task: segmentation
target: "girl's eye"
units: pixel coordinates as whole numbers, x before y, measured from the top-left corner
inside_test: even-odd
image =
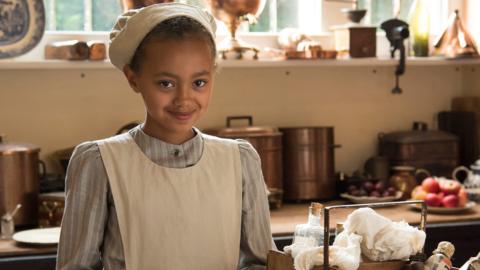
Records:
[[[194,86],[198,88],[205,86],[207,82],[206,80],[195,80],[194,82]]]
[[[172,88],[174,86],[172,82],[171,81],[161,80],[163,81],[158,81],[157,84],[164,88]]]

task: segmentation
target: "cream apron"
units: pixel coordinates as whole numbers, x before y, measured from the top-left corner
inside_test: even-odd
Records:
[[[201,159],[195,165],[185,168],[169,168],[158,165],[145,156],[129,133],[98,141],[102,159],[106,169],[115,205],[124,250],[126,270],[143,270],[156,269],[179,270],[186,269],[224,270],[237,268],[239,257],[242,188],[240,155],[237,143],[231,140],[226,140],[204,135],[204,147]]]

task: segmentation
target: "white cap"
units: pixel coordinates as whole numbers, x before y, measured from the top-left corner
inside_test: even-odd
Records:
[[[211,35],[213,40],[215,40],[216,25],[215,20],[211,14],[205,10],[195,6],[173,2],[152,5],[143,8],[130,10],[118,17],[115,25],[110,34],[110,39],[109,56],[112,64],[119,69],[123,70],[124,65],[129,64],[135,52],[143,39],[155,26],[164,21],[171,18],[184,16],[193,19],[203,25]]]

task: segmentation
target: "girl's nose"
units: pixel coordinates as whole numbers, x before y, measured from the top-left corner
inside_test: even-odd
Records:
[[[181,86],[180,88],[179,86],[176,96],[175,101],[178,102],[182,102],[187,100],[190,99],[191,91],[187,86]]]

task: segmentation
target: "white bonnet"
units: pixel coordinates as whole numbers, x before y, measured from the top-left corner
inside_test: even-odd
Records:
[[[110,39],[109,56],[112,64],[119,69],[123,70],[124,65],[129,64],[137,48],[146,35],[158,24],[170,18],[184,16],[194,19],[206,28],[211,35],[213,40],[215,40],[216,23],[212,15],[207,11],[195,6],[173,2],[152,5],[143,8],[130,10],[118,17],[115,25],[110,34]]]

